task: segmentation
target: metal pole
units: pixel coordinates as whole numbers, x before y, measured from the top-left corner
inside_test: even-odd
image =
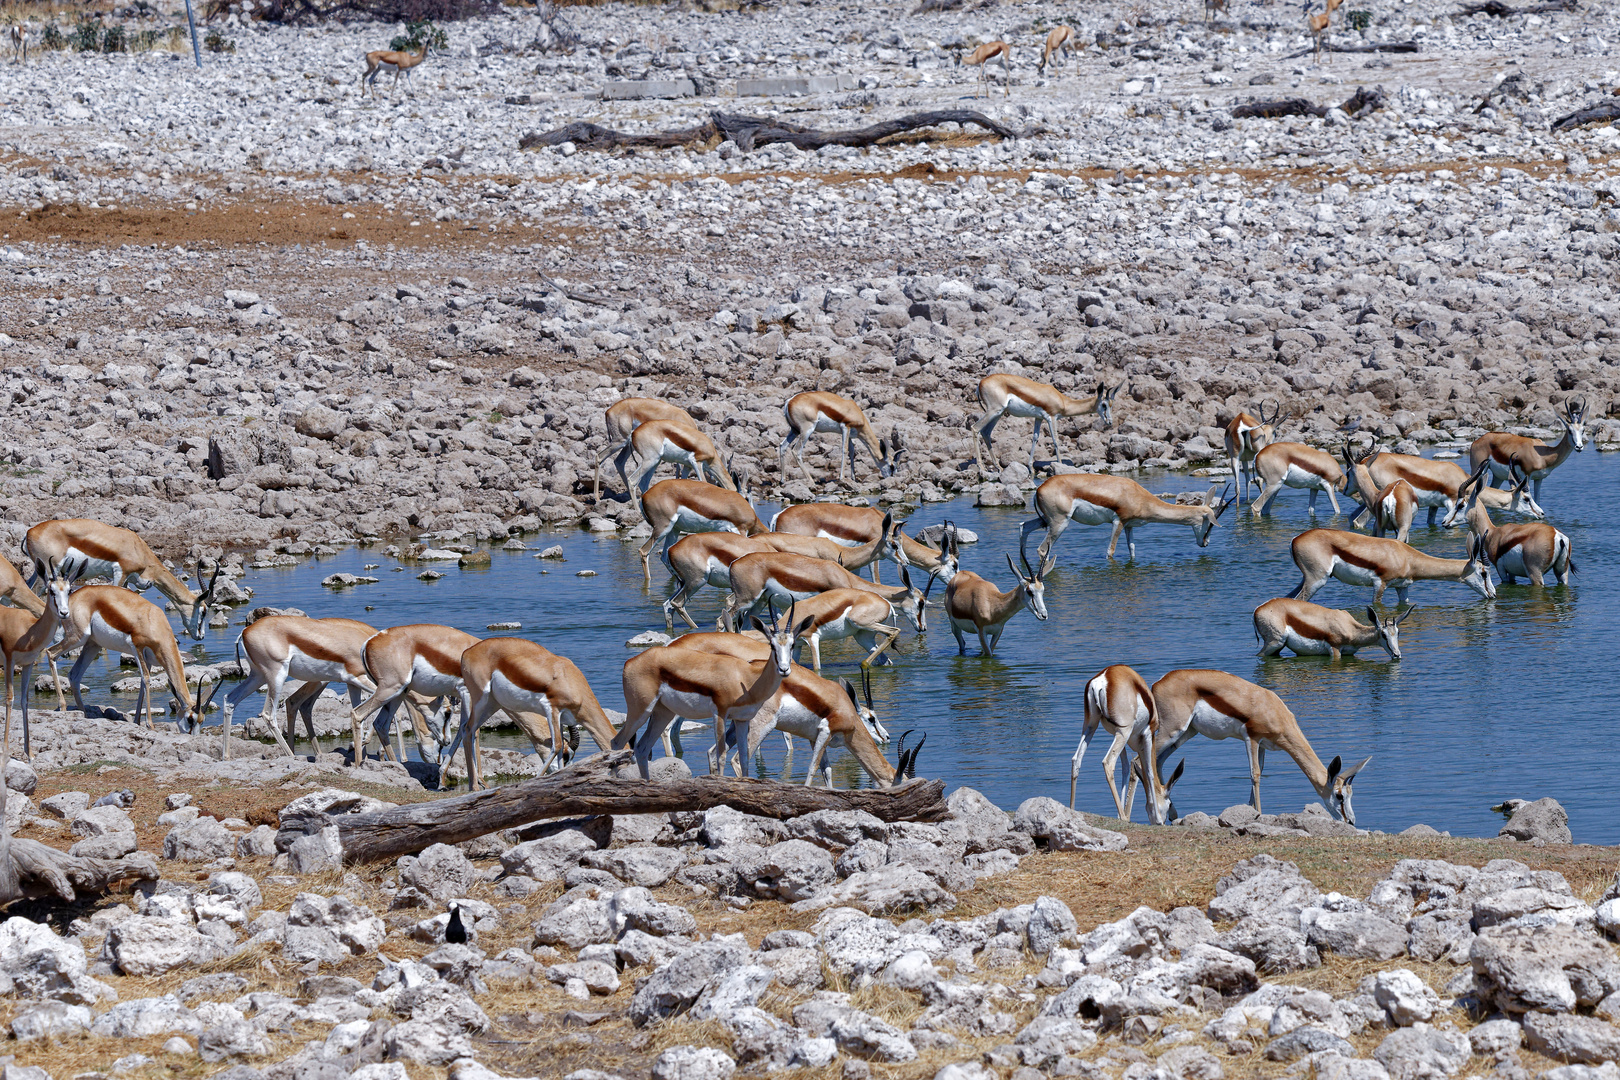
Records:
[[[185,4],[196,66],[200,70],[202,66],[197,30],[191,0],[185,0]]]

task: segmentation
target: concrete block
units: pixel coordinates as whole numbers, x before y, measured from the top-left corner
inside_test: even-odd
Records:
[[[691,79],[671,79],[673,80],[617,81],[603,84],[600,89],[600,97],[605,100],[614,100],[652,98],[673,98],[694,96],[696,89]]]
[[[840,74],[831,76],[743,79],[737,80],[737,96],[799,96],[811,94],[829,93],[855,89],[857,83],[852,75]]]

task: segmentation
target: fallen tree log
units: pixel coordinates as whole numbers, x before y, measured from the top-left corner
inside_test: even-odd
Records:
[[[943,800],[944,781],[914,781],[895,789],[831,790],[759,780],[702,776],[674,781],[650,781],[613,775],[614,770],[633,766],[634,753],[628,750],[596,755],[562,772],[466,795],[361,815],[294,814],[282,819],[275,846],[287,852],[297,840],[336,827],[344,864],[374,863],[421,851],[435,843],[452,844],[548,818],[705,810],[724,805],[752,815],[784,819],[822,810],[863,810],[885,821],[938,821],[949,815]]]
[[[1552,123],[1551,130],[1560,131],[1595,123],[1608,123],[1620,118],[1620,102],[1610,101],[1601,101],[1593,105],[1588,106],[1559,118]]]
[[[1499,18],[1506,18],[1518,15],[1545,14],[1573,11],[1577,7],[1573,0],[1558,0],[1554,2],[1525,7],[1515,8],[1499,0],[1487,0],[1487,2],[1465,4],[1458,16],[1468,16],[1484,14]]]
[[[857,129],[823,132],[780,120],[714,112],[703,125],[674,131],[637,134],[622,132],[587,122],[575,122],[549,132],[525,134],[519,141],[520,149],[557,146],[569,141],[580,149],[601,150],[633,148],[664,149],[730,140],[745,152],[771,144],[789,143],[803,150],[812,151],[828,145],[864,147],[906,132],[950,123],[978,126],[1002,138],[1019,138],[1025,134],[975,111],[955,109],[916,113]]]
[[[1381,89],[1358,88],[1355,94],[1341,105],[1317,105],[1306,99],[1298,98],[1261,102],[1254,102],[1233,107],[1230,115],[1234,118],[1277,118],[1306,115],[1321,118],[1334,108],[1339,108],[1353,119],[1359,119],[1385,104]]]
[[[0,779],[0,909],[20,900],[57,899],[64,903],[74,903],[84,893],[104,893],[117,883],[126,879],[154,880],[159,876],[152,861],[143,858],[101,859],[74,856],[36,840],[13,838],[4,820],[4,811],[8,793],[4,781]],[[9,755],[4,755],[0,765],[0,778],[9,763]]]
[[[1329,40],[1323,42],[1321,51],[1346,54],[1393,53],[1401,54],[1408,53],[1417,53],[1421,51],[1419,43],[1414,40],[1402,42],[1386,42],[1364,43],[1356,45],[1339,45]],[[1296,59],[1313,54],[1317,51],[1314,46],[1284,57],[1282,59]]]

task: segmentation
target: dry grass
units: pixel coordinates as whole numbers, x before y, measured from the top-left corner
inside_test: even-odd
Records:
[[[1378,837],[1362,839],[1251,838],[1106,822],[1130,836],[1131,848],[1121,853],[1036,853],[1016,870],[963,895],[951,919],[967,918],[1051,894],[1069,905],[1084,932],[1145,905],[1164,911],[1185,904],[1203,909],[1235,862],[1262,852],[1293,862],[1321,889],[1361,897],[1401,858],[1435,858],[1476,865],[1501,857],[1564,874],[1579,897],[1594,901],[1615,876],[1613,851],[1587,846],[1533,848],[1502,840]],[[628,970],[616,993],[582,1003],[551,984],[496,987],[479,1001],[494,1022],[491,1031],[475,1039],[480,1061],[507,1076],[555,1076],[585,1067],[643,1075],[661,1050],[680,1044],[730,1045],[719,1025],[678,1019],[640,1030],[628,1022],[628,1009],[640,971]],[[299,892],[343,893],[379,912],[392,930],[404,930],[433,913],[420,909],[390,912],[381,886],[394,873],[391,864],[305,877],[290,884],[268,882],[269,862],[256,859],[239,867],[260,879],[266,909],[286,909]],[[763,900],[740,908],[671,884],[653,892],[692,911],[703,934],[741,933],[753,946],[774,929],[808,929],[818,917]],[[296,995],[303,972],[282,961],[278,948],[257,947],[237,957],[148,979],[115,979],[122,1000],[171,993],[199,974],[228,970],[249,979],[250,989]],[[43,777],[35,800],[64,789],[137,791],[135,817],[144,848],[161,850],[162,831],[154,825],[165,791],[144,771],[122,768],[110,772]],[[1345,997],[1373,972],[1405,966],[1440,991],[1461,968],[1404,959],[1380,964],[1327,955],[1321,967],[1275,979]],[[491,957],[511,947],[528,950],[540,911],[563,891],[555,883],[520,901],[498,896],[485,884],[470,891],[503,912],[501,926],[477,942]],[[16,1047],[18,1064],[39,1065],[58,1078],[108,1069],[105,1040],[79,1038]],[[260,788],[221,784],[193,790],[197,803],[218,816],[245,816],[251,809],[280,807],[305,788]],[[854,1005],[907,1029],[923,1010],[918,995],[883,986],[850,987],[828,970],[828,989],[850,990]],[[965,1038],[961,1047],[928,1053],[905,1065],[873,1064],[873,1077],[922,1080],[950,1061],[971,1059],[1007,1038]],[[137,1075],[189,1078],[219,1071],[190,1058],[169,1060],[160,1053],[163,1037],[118,1043],[117,1054],[146,1053],[156,1061]],[[1255,1054],[1234,1057],[1213,1046],[1229,1077],[1281,1076],[1286,1067]],[[426,801],[436,793],[398,791],[324,774],[318,782],[400,802]],[[1116,1032],[1096,1052],[1157,1057],[1177,1028],[1171,1023],[1137,1048],[1123,1046]],[[973,978],[1016,987],[1043,964],[1027,954],[1013,967],[978,972]],[[775,987],[760,1006],[784,1020],[810,995]],[[435,947],[396,933],[381,950],[393,959],[421,958]],[[379,965],[374,957],[355,957],[322,971],[370,982]],[[326,1032],[312,1025],[273,1037],[279,1057]],[[99,905],[133,902],[126,892],[53,916],[59,927]],[[172,881],[206,880],[195,866],[164,863],[161,872]],[[996,1006],[1027,1021],[1037,1006],[1014,999]],[[1369,1055],[1385,1033],[1373,1031],[1350,1041]],[[0,1001],[0,1025],[25,1003]],[[840,1076],[839,1063],[809,1074],[812,1080]],[[1532,1073],[1557,1064],[1524,1054]],[[1456,1013],[1450,1017],[1466,1030],[1475,1020]],[[43,838],[66,846],[66,831]],[[607,1014],[588,1025],[576,1014]]]

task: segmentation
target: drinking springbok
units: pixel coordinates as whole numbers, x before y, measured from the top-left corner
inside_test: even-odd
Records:
[[[651,485],[654,471],[660,463],[667,462],[690,468],[695,479],[702,481],[705,471],[724,489],[737,491],[737,485],[712,440],[692,425],[680,420],[654,420],[638,425],[630,436],[630,446],[637,463],[622,474],[633,503],[640,507],[640,498]]]
[[[1539,586],[1545,585],[1545,573],[1551,569],[1559,584],[1567,586],[1576,570],[1569,537],[1549,524],[1539,521],[1498,526],[1493,523],[1481,499],[1483,493],[1492,489],[1486,486],[1488,464],[1483,462],[1464,489],[1464,498],[1447,518],[1447,525],[1454,524],[1459,513],[1466,517],[1472,538],[1482,547],[1484,555],[1502,575],[1506,584],[1515,584],[1516,577],[1525,577]],[[1530,480],[1521,472],[1516,490],[1522,491]]]
[[[1533,480],[1533,498],[1539,504],[1542,480],[1553,470],[1569,458],[1572,453],[1583,452],[1585,444],[1585,424],[1588,406],[1584,397],[1578,404],[1572,399],[1566,400],[1563,413],[1556,416],[1564,429],[1563,437],[1551,447],[1533,438],[1500,432],[1487,433],[1476,439],[1469,449],[1471,468],[1477,470],[1481,464],[1488,464],[1492,476],[1505,486],[1513,479],[1513,462],[1517,458],[1519,468]]]
[[[1307,601],[1332,577],[1350,585],[1374,587],[1374,603],[1381,601],[1385,588],[1394,587],[1400,605],[1407,603],[1407,591],[1418,580],[1460,581],[1487,599],[1495,597],[1495,589],[1482,544],[1476,539],[1470,541],[1468,559],[1448,559],[1430,556],[1398,540],[1333,529],[1311,529],[1295,537],[1291,546],[1292,558],[1302,574],[1302,581],[1288,596]]]
[[[191,697],[180,650],[165,613],[135,592],[116,585],[90,585],[72,592],[63,641],[55,650],[60,656],[79,648],[80,653],[68,677],[77,708],[85,712],[80,683],[83,673],[104,649],[134,658],[139,673],[140,688],[135,715],[137,722],[144,716],[147,728],[152,728],[149,668],[159,665],[167,676],[170,691],[183,707],[180,724],[199,731],[208,703],[219,688],[219,683],[205,696],[200,685],[195,703]]]
[[[1381,616],[1371,605],[1365,609],[1372,625],[1361,624],[1349,612],[1291,598],[1275,598],[1257,607],[1252,615],[1256,639],[1261,643],[1258,656],[1278,656],[1286,647],[1298,655],[1329,655],[1337,662],[1343,655],[1353,655],[1361,648],[1382,647],[1393,660],[1400,661],[1399,627],[1416,608],[1410,607],[1389,616]]]
[[[1258,417],[1242,411],[1227,424],[1224,433],[1224,443],[1237,493],[1235,503],[1241,505],[1255,479],[1253,462],[1257,453],[1273,442],[1282,408],[1279,403],[1274,405],[1273,413],[1268,419],[1263,403],[1258,410]]]
[[[37,582],[52,559],[61,565],[67,576],[75,581],[107,576],[116,585],[143,591],[154,586],[177,606],[185,632],[198,642],[205,638],[207,616],[220,573],[218,566],[203,593],[194,593],[166,567],[142,538],[132,531],[91,519],[65,519],[42,522],[29,529],[20,545],[35,567],[30,583]],[[200,561],[197,566],[197,580],[202,581],[203,571]]]
[[[244,629],[235,644],[238,663],[245,652],[248,672],[223,701],[222,756],[228,759],[234,710],[249,696],[263,687],[266,691],[260,717],[268,724],[280,748],[291,757],[296,718],[302,711],[311,742],[320,753],[312,716],[314,699],[332,681],[346,686],[352,709],[376,688],[365,669],[364,647],[378,632],[374,627],[356,620],[337,618],[316,619],[300,616],[271,616],[259,619]],[[303,683],[286,702],[286,737],[282,735],[277,721],[287,682]]]
[[[739,493],[694,480],[666,479],[652,486],[642,497],[641,508],[652,533],[638,551],[643,566],[645,586],[651,588],[650,554],[658,545],[682,534],[718,531],[750,536],[767,531],[748,499]]]
[[[596,462],[593,472],[593,502],[600,502],[600,480],[601,466],[610,457],[615,457],[615,469],[627,484],[626,464],[633,451],[630,438],[636,428],[644,423],[657,420],[672,420],[684,422],[695,429],[697,425],[692,416],[682,408],[658,399],[634,397],[618,400],[604,411],[607,450]]]
[[[365,744],[370,740],[362,735],[364,722],[375,715],[373,726],[381,741],[381,756],[392,756],[387,733],[397,711],[411,691],[431,699],[454,695],[466,711],[466,689],[461,670],[461,655],[480,639],[451,626],[432,624],[413,624],[384,630],[366,641],[362,653],[365,670],[376,686],[370,697],[351,709],[354,766],[365,762]],[[434,742],[431,754],[438,761],[446,741],[443,730],[428,733]]]
[[[902,568],[902,586],[883,586],[868,582],[832,562],[783,552],[762,552],[743,556],[733,563],[730,571],[731,593],[716,626],[722,630],[734,628],[737,614],[755,614],[767,605],[783,607],[826,591],[845,588],[869,592],[888,602],[894,610],[908,617],[919,634],[927,631],[926,608],[929,602],[913,584],[908,569]]]

